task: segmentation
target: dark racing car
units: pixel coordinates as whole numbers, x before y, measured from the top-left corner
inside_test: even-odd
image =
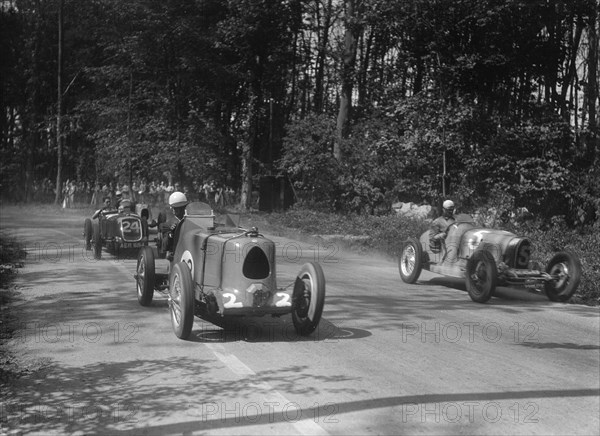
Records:
[[[465,279],[467,290],[471,299],[476,302],[484,303],[492,297],[497,286],[509,286],[539,289],[543,289],[550,301],[567,302],[577,289],[581,276],[581,265],[577,255],[567,251],[557,252],[543,269],[531,261],[532,244],[529,239],[507,231],[478,227],[471,216],[464,214],[456,215],[456,222],[450,226],[446,239],[439,248],[431,245],[429,231],[424,232],[418,240],[411,238],[404,242],[399,259],[399,273],[405,283],[415,283],[423,269],[443,275]]]
[[[155,290],[167,296],[173,329],[178,338],[187,339],[191,333],[194,316],[207,317],[254,316],[271,315],[276,317],[291,314],[295,331],[301,335],[309,335],[317,328],[323,311],[325,295],[325,278],[319,263],[308,262],[302,266],[295,280],[286,287],[278,288],[276,282],[275,243],[258,232],[256,228],[245,230],[232,224],[222,225],[215,223],[215,217],[209,205],[197,202],[188,204],[183,218],[167,237],[171,238],[169,255],[151,246],[142,247],[139,252],[135,276],[138,302],[143,306],[151,305]],[[158,272],[155,258],[164,256],[169,262],[166,272]]]
[[[140,247],[148,245],[148,228],[149,208],[138,205],[139,214],[133,212],[133,203],[129,200],[122,200],[117,210],[105,210],[99,213],[97,219],[87,218],[84,223],[84,229],[83,233],[86,250],[92,250],[96,259],[100,259],[102,255],[102,247],[106,247],[109,252],[118,256],[125,256],[137,253]]]

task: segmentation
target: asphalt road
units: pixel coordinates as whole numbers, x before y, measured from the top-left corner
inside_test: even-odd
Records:
[[[320,260],[328,283],[324,315],[318,330],[307,338],[296,336],[290,318],[248,318],[218,326],[197,317],[190,341],[179,341],[172,332],[166,298],[157,293],[151,308],[138,305],[134,281],[135,259],[116,259],[107,254],[98,262],[84,250],[81,235],[84,216],[80,211],[43,211],[2,206],[0,228],[24,239],[29,257],[17,280],[21,295],[10,309],[18,316],[19,330],[10,345],[30,372],[1,388],[0,434],[126,434],[139,435],[198,434],[557,434],[600,434],[600,320],[598,308],[549,302],[545,296],[504,288],[486,305],[472,303],[460,281],[424,273],[416,285],[402,283],[394,261],[346,252],[336,247],[272,237],[278,244],[278,286],[291,284],[302,262]]]

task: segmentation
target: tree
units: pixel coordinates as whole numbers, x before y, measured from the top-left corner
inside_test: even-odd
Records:
[[[55,204],[59,204],[62,196],[62,141],[62,69],[62,60],[63,38],[63,18],[64,0],[60,0],[58,8],[58,40],[57,75],[57,98],[56,121],[56,132],[57,154],[57,164],[56,187]]]
[[[358,14],[360,8],[361,0],[345,0],[345,21],[344,42],[342,55],[341,76],[341,87],[339,108],[336,129],[337,133],[333,151],[334,156],[338,162],[343,162],[343,156],[342,143],[348,137],[352,104],[352,95],[355,77],[355,66],[357,50],[357,41],[361,32],[361,26]]]

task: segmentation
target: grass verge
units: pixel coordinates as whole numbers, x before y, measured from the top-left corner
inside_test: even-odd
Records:
[[[11,309],[11,304],[18,299],[18,293],[13,284],[14,278],[18,271],[23,265],[23,261],[26,257],[26,252],[22,243],[15,238],[3,232],[0,232],[0,349],[1,353],[0,362],[0,382],[6,382],[19,376],[23,370],[16,357],[7,346],[7,342],[13,337],[18,321],[17,317]]]

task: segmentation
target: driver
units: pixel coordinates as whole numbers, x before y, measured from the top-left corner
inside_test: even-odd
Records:
[[[92,219],[97,219],[101,213],[111,210],[111,201],[110,196],[105,196],[103,199],[103,206],[99,209],[93,214]]]
[[[172,260],[173,242],[174,231],[178,223],[182,220],[185,215],[185,208],[189,202],[186,196],[182,192],[176,191],[169,196],[169,205],[172,213],[168,214],[166,221],[160,224],[159,232],[160,230],[163,236],[162,243],[162,251],[167,252],[167,259]]]
[[[454,215],[455,206],[452,200],[445,200],[442,205],[443,209],[442,215],[437,218],[431,223],[430,230],[430,247],[433,251],[440,250],[442,242],[446,237],[450,226],[456,222]]]

